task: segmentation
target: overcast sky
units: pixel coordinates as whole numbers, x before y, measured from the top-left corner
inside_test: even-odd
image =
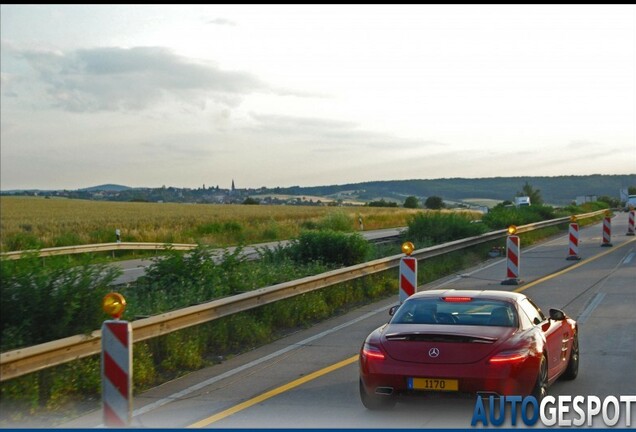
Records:
[[[544,176],[636,173],[636,5],[182,5],[1,5],[1,10],[1,188],[77,189],[111,182],[128,186],[229,187],[233,178],[237,187],[315,186],[382,180],[519,176]]]

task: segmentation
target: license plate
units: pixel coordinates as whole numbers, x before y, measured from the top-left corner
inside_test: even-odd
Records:
[[[425,378],[408,378],[408,388],[412,390],[442,391],[458,391],[458,380],[454,379]]]

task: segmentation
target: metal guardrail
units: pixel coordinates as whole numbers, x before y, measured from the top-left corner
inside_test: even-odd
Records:
[[[0,254],[2,258],[14,260],[19,259],[26,255],[35,254],[40,257],[97,252],[104,252],[122,250],[164,250],[168,249],[181,250],[191,250],[197,248],[196,244],[151,243],[141,242],[119,242],[117,243],[108,243],[85,245],[57,247],[34,250],[19,251],[7,252]]]
[[[152,251],[172,249],[182,251],[192,250],[197,248],[197,244],[154,243],[151,242],[116,242],[109,243],[69,246],[47,248],[19,251],[15,251],[0,253],[0,258],[12,260],[19,259],[29,255],[36,255],[42,257],[87,253],[117,251],[120,250],[148,250]],[[398,239],[399,235],[379,237],[368,241],[375,243],[379,243]],[[266,245],[270,243],[263,243],[255,246]]]
[[[132,322],[134,343],[214,320],[229,315],[337,284],[397,267],[403,254],[399,254],[361,264],[275,285],[193,306],[138,320]],[[78,335],[0,354],[0,382],[75,360],[100,353],[101,349],[101,331],[97,330],[88,335]],[[468,247],[505,237],[508,230],[500,230],[414,251],[411,255],[419,260],[423,260]],[[517,227],[517,232],[521,233],[569,222],[569,216],[557,219]],[[576,216],[581,219],[602,215],[604,210]]]

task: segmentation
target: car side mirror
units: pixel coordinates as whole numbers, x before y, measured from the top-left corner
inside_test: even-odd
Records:
[[[392,306],[389,310],[389,315],[392,316],[394,315],[399,306],[395,305],[397,306]]]
[[[550,309],[549,311],[550,319],[556,321],[561,321],[565,319],[565,313],[562,311],[558,309]]]

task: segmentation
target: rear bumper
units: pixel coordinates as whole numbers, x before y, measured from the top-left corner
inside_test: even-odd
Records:
[[[419,392],[408,388],[408,379],[412,377],[454,379],[458,380],[458,391],[445,393],[459,393],[509,395],[530,395],[533,389],[538,375],[540,358],[530,357],[520,363],[512,364],[490,364],[485,361],[469,364],[425,364],[396,361],[387,357],[383,360],[368,360],[360,356],[360,377],[367,393],[388,394],[388,389],[392,389],[391,394]]]

